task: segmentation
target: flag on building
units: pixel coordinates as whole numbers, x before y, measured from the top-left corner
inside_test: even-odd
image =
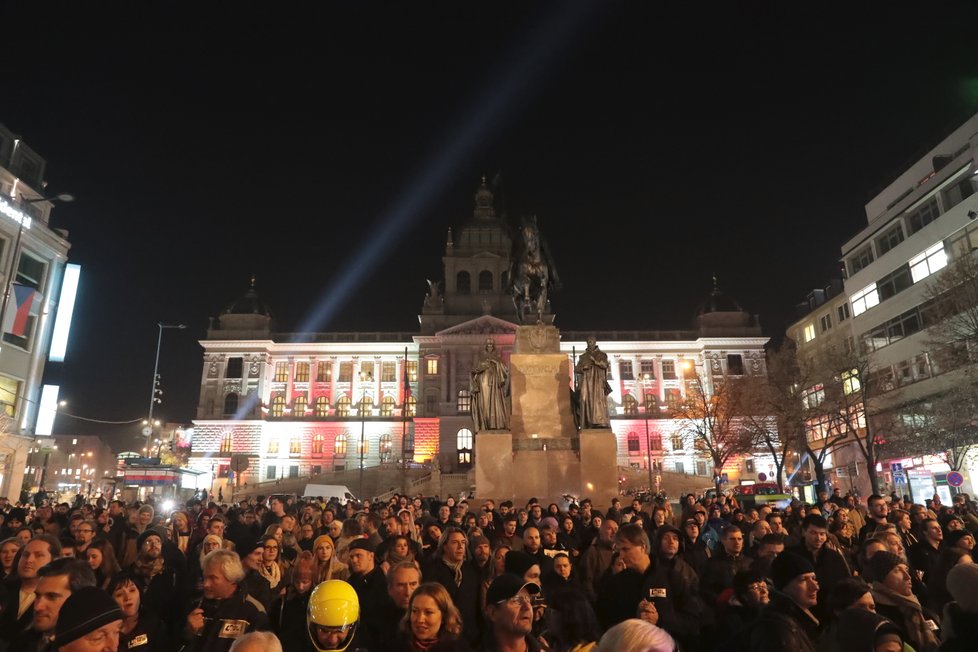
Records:
[[[3,316],[3,332],[23,338],[26,334],[29,316],[37,316],[40,312],[42,296],[38,291],[31,287],[19,284],[13,283],[11,287],[11,293],[6,312]]]

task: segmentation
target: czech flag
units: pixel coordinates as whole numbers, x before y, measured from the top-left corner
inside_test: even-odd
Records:
[[[18,337],[24,337],[26,333],[28,317],[38,315],[40,311],[42,295],[31,287],[13,283],[10,300],[3,321],[3,332],[12,334]]]

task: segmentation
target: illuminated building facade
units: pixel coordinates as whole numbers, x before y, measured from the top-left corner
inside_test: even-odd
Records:
[[[42,195],[46,162],[18,136],[0,124],[0,298],[0,401],[3,436],[0,442],[0,494],[14,500],[19,498],[34,434],[48,434],[57,400],[57,387],[42,392],[42,378],[47,360],[63,360],[78,267],[67,263],[70,245],[65,231],[49,226],[53,202]],[[47,409],[42,407],[42,393],[46,397]]]
[[[448,229],[443,260],[444,282],[431,283],[422,304],[417,333],[276,333],[271,314],[253,287],[216,319],[202,344],[204,361],[190,466],[225,479],[242,455],[248,458],[247,470],[237,481],[262,482],[360,468],[361,449],[364,466],[437,463],[443,471],[461,472],[472,468],[474,446],[469,393],[470,372],[491,336],[506,363],[513,348],[518,320],[507,286],[511,244],[508,230],[495,211],[493,194],[484,182],[476,192],[474,213],[456,230]],[[690,454],[672,436],[676,426],[669,409],[685,396],[684,361],[692,361],[697,371],[706,377],[765,373],[763,344],[758,320],[714,289],[689,331],[562,332],[561,349],[572,359],[585,348],[585,338],[593,333],[611,361],[612,392],[609,397],[620,465],[647,470],[649,462],[666,469],[712,477],[712,466]]]

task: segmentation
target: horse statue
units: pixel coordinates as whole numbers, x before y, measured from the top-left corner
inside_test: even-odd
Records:
[[[509,286],[520,321],[525,322],[526,315],[536,313],[540,322],[544,313],[549,312],[548,292],[558,290],[560,285],[548,248],[542,238],[537,223],[536,216],[528,216],[523,218],[512,239],[513,249],[510,261]]]

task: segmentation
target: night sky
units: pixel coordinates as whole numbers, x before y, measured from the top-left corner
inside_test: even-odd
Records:
[[[876,3],[885,10],[856,9],[848,2],[797,11],[755,3],[665,9],[655,2],[273,3],[176,3],[145,3],[17,4],[6,9],[0,120],[47,160],[48,193],[71,192],[78,201],[56,205],[51,226],[70,230],[71,261],[82,265],[82,281],[66,363],[49,365],[47,382],[60,382],[68,413],[104,421],[134,420],[146,415],[159,321],[189,324],[188,331],[165,331],[160,365],[165,398],[157,416],[187,423],[195,416],[206,324],[246,290],[252,273],[282,332],[302,328],[316,304],[332,306],[315,330],[415,330],[428,278],[439,278],[446,230],[470,217],[479,177],[500,175],[509,215],[537,214],[565,288],[552,299],[558,326],[568,330],[686,328],[717,274],[721,289],[760,317],[766,335],[779,338],[807,293],[838,273],[840,245],[865,224],[864,202],[978,109],[978,50],[975,3],[907,3]],[[56,432],[101,433],[116,447],[132,447],[140,426],[111,426],[59,415]]]

